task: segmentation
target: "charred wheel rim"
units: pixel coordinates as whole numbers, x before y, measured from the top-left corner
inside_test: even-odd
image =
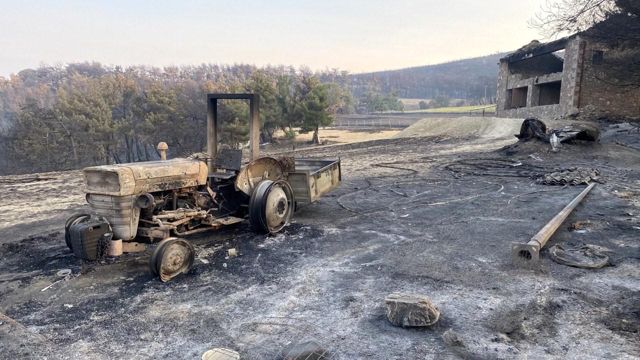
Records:
[[[188,272],[193,265],[195,252],[191,244],[186,240],[179,238],[169,238],[160,242],[157,246],[150,260],[150,269],[153,274],[159,276],[161,281],[166,282],[174,278],[180,274]]]
[[[264,180],[257,185],[252,194],[249,206],[249,219],[253,228],[261,232],[276,233],[280,231],[290,221],[294,207],[294,199],[293,192],[290,185],[284,180],[273,181],[269,180]]]

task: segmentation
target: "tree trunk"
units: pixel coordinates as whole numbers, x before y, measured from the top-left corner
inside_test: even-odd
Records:
[[[319,128],[320,127],[316,126],[313,134],[312,143],[315,144],[320,144],[319,139]]]
[[[112,164],[111,159],[111,150],[109,145],[106,145],[105,148],[105,152],[104,156],[105,158],[105,162],[107,165],[111,165]]]
[[[75,142],[73,136],[69,136],[71,142],[73,157],[74,159],[75,167],[77,167],[80,165]]]
[[[148,150],[148,146],[145,144],[143,144],[143,148],[145,156],[145,161],[149,161],[150,159]]]
[[[132,151],[131,146],[129,138],[126,134],[124,134],[124,138],[126,146],[126,159],[128,163],[131,163],[132,161],[132,155],[131,157]]]
[[[62,120],[58,118],[56,118],[56,119],[62,128],[65,132],[67,136],[70,140],[72,148],[72,152],[74,161],[74,166],[77,167],[80,165],[79,162],[78,154],[77,153],[77,149],[74,138],[71,132],[67,128]]]
[[[112,154],[113,160],[114,158],[114,163],[116,164],[120,164],[121,162],[121,160],[119,154],[115,150]]]
[[[136,155],[137,159],[134,161],[141,161],[142,159],[142,153],[140,149],[140,143],[139,139],[136,138],[134,139],[135,143]]]
[[[47,163],[45,167],[49,172],[51,165],[50,153],[49,144],[49,133],[47,130],[46,137],[46,153]]]

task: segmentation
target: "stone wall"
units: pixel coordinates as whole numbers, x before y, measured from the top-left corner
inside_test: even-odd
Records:
[[[612,74],[607,59],[612,56],[616,56],[615,51],[602,44],[587,41],[584,50],[584,59],[581,85],[578,102],[579,111],[579,117],[587,119],[600,118],[640,120],[640,86],[621,86],[615,85],[628,79],[618,79],[624,77],[623,70],[616,68]],[[595,51],[603,51],[603,62],[599,64],[593,61]]]
[[[501,60],[498,78],[497,109],[497,115],[501,117],[537,117],[541,119],[551,119],[567,117],[577,117],[587,119],[603,118],[640,120],[640,86],[616,86],[616,77],[612,77],[610,73],[611,66],[606,57],[615,55],[614,51],[603,44],[595,43],[579,36],[575,36],[567,42],[564,55],[564,64],[562,73],[554,73],[531,77],[527,77],[520,73],[512,73],[509,61]],[[559,104],[538,106],[547,102],[551,97],[541,92],[540,84],[551,82],[561,80]],[[527,98],[526,107],[510,108],[509,89],[527,87]],[[595,51],[604,51],[603,62],[594,61],[594,55]],[[620,77],[619,71],[615,71],[616,76]],[[546,97],[540,102],[540,96]]]
[[[578,111],[575,105],[576,88],[579,81],[580,40],[574,37],[566,45],[562,72],[543,74],[531,77],[527,77],[520,73],[512,73],[510,63],[504,60],[501,61],[498,79],[497,110],[497,115],[501,117],[535,117],[548,120],[563,117]],[[540,105],[541,85],[561,81],[559,100],[559,104],[552,104]],[[528,87],[526,107],[510,108],[509,89]],[[543,93],[546,100],[553,97]]]
[[[509,75],[509,66],[507,61],[501,60],[499,64],[497,84],[496,103],[496,112],[497,116],[502,117],[509,117],[504,115],[504,111],[507,99],[507,95],[506,94]]]
[[[565,49],[564,58],[564,67],[562,77],[562,83],[560,97],[560,110],[557,116],[558,118],[568,116],[577,113],[577,92],[581,85],[580,83],[581,79],[582,50],[584,46],[583,40],[579,37],[575,37],[568,42]]]
[[[553,105],[549,105],[530,107],[526,107],[514,109],[504,110],[498,113],[498,117],[513,118],[521,118],[534,117],[538,118],[542,120],[551,120],[561,117],[558,115],[560,112],[560,105],[557,104]]]

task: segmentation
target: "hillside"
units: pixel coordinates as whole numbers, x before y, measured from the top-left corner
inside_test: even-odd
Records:
[[[355,96],[359,96],[372,87],[376,87],[383,92],[395,92],[398,97],[405,98],[433,98],[438,95],[445,95],[451,98],[478,99],[485,97],[485,86],[488,99],[495,97],[499,58],[505,56],[504,52],[487,56],[466,59],[439,64],[376,72],[351,75],[350,80],[351,89]]]

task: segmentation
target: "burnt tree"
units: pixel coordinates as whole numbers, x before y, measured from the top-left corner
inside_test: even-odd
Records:
[[[532,21],[532,25],[548,36],[556,36],[568,33],[578,33],[596,42],[604,44],[612,50],[593,60],[600,61],[601,74],[597,78],[610,85],[636,88],[640,87],[640,3],[636,0],[552,0],[547,3]]]

